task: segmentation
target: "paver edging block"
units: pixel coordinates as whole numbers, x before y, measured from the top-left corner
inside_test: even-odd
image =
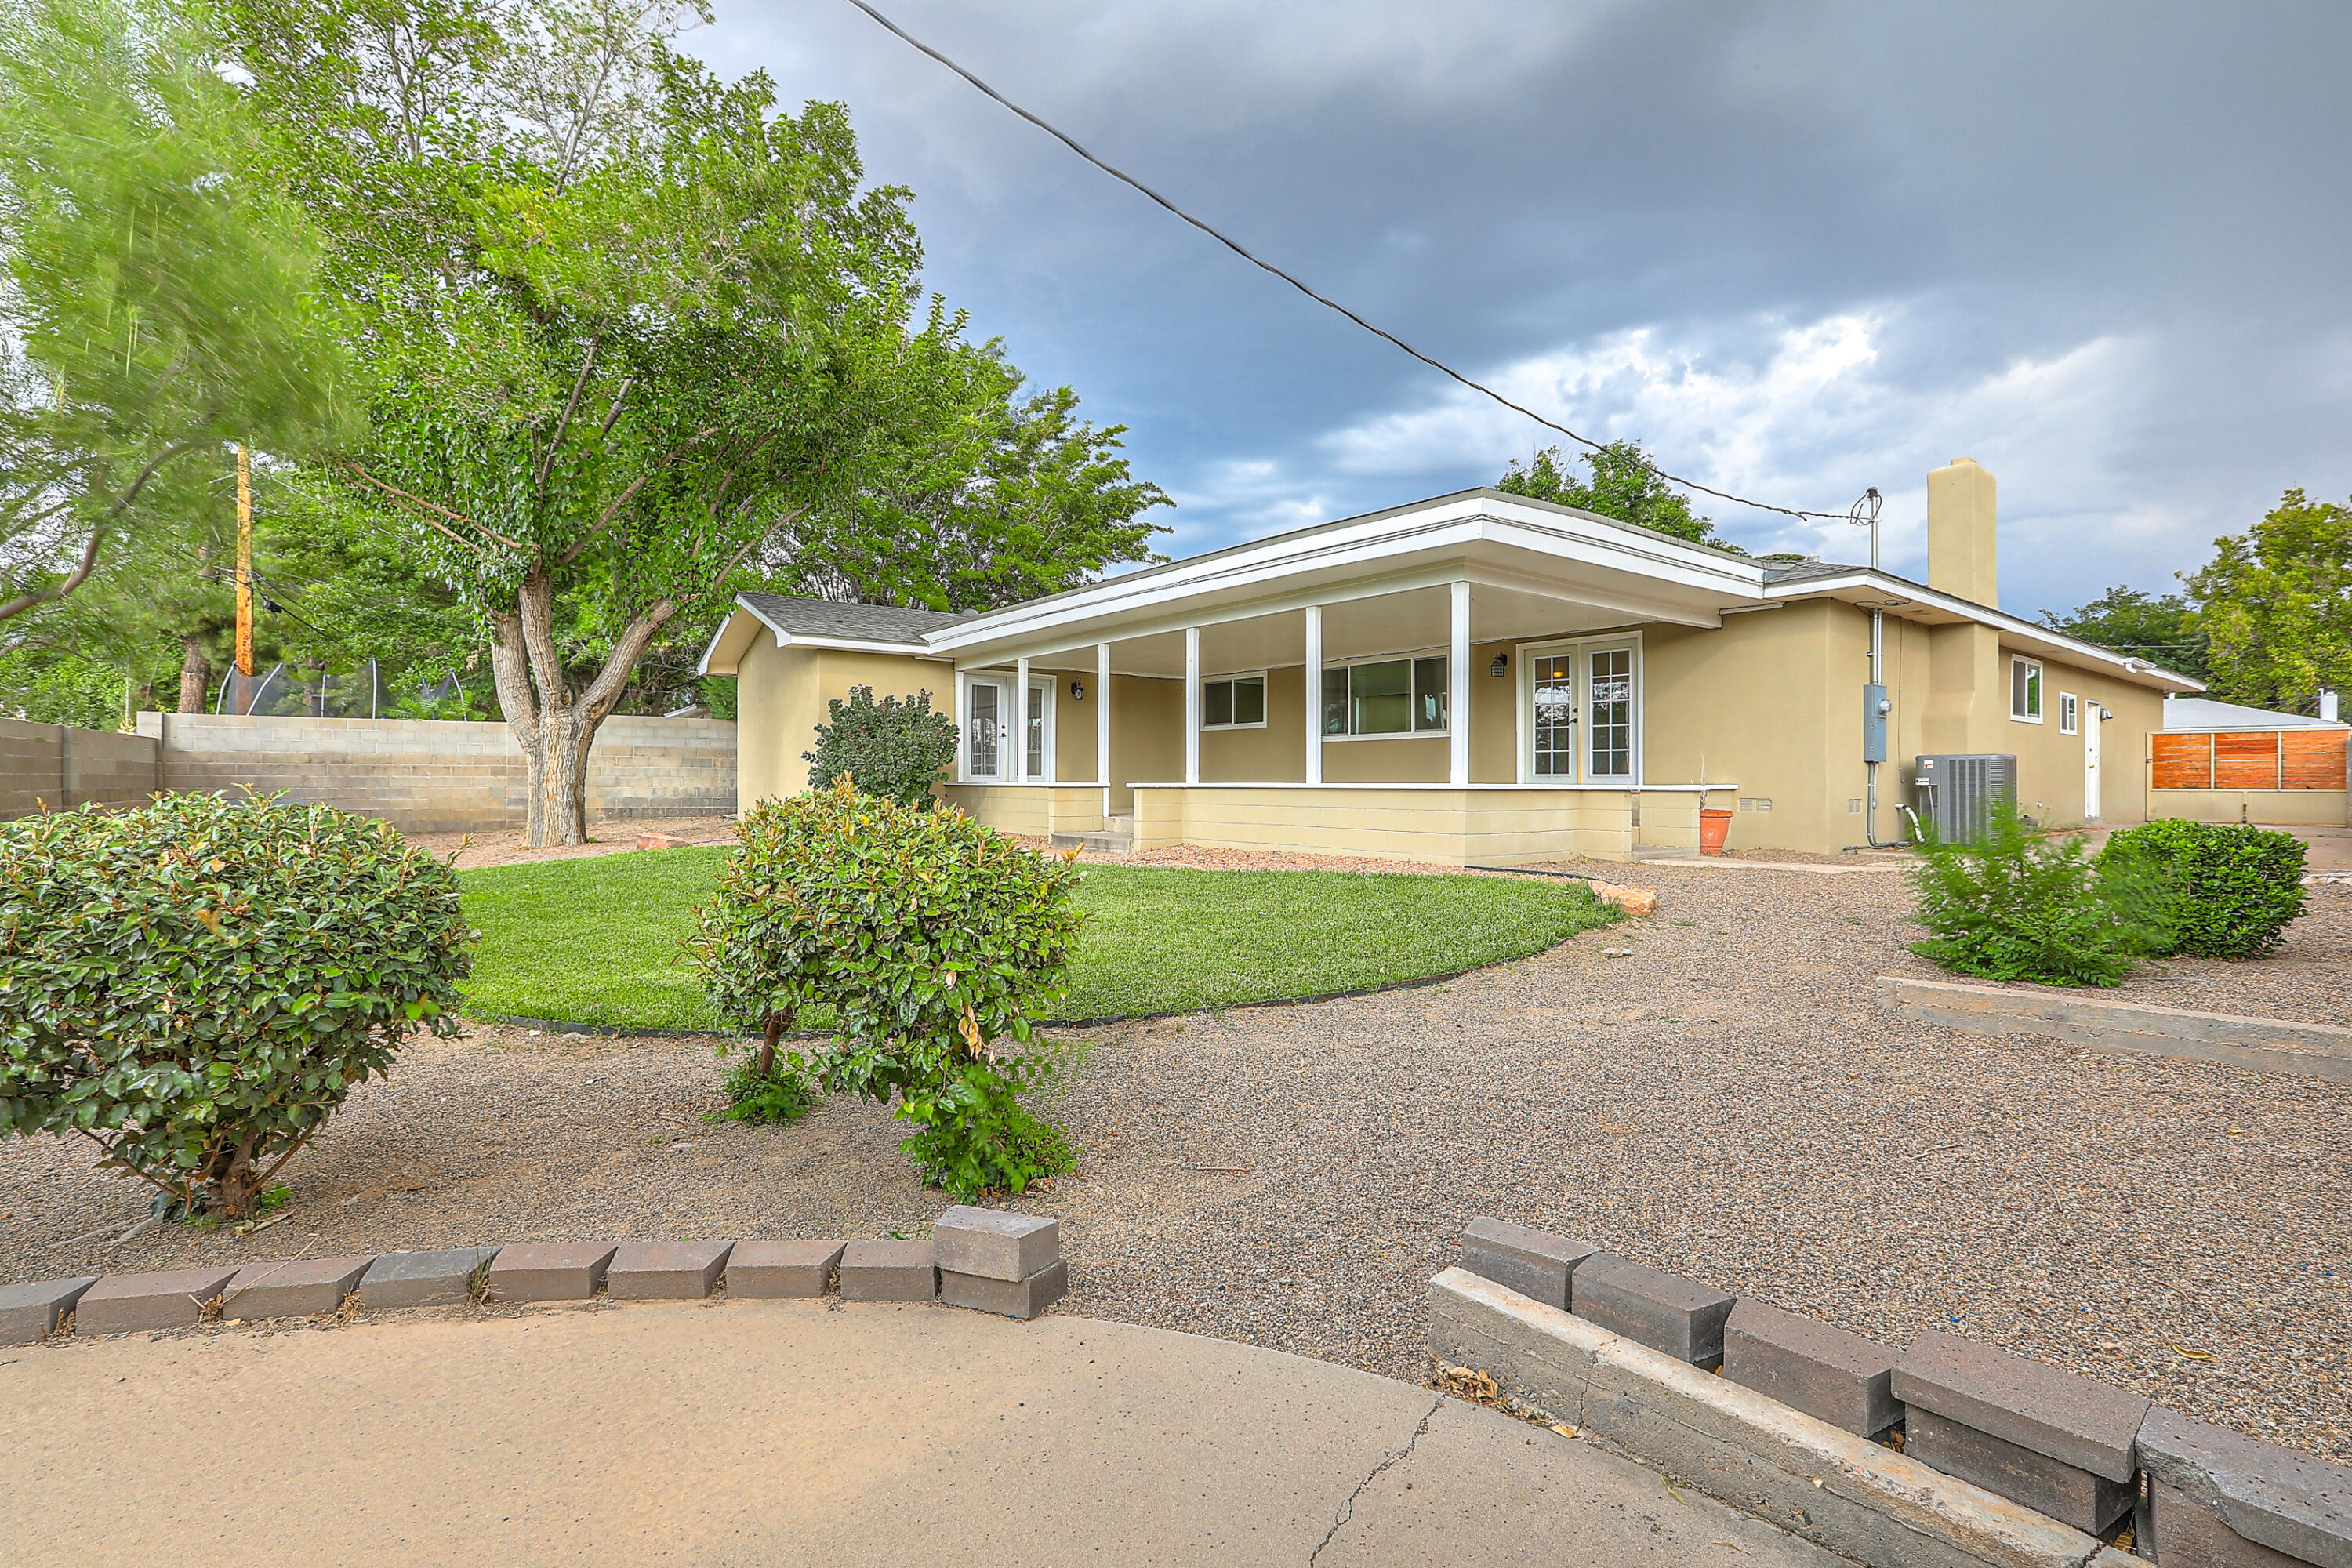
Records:
[[[1897,1399],[2042,1456],[2116,1482],[2129,1482],[2138,1468],[2135,1443],[2151,1402],[2099,1382],[1936,1330],[1919,1333],[1894,1367],[1893,1388]]]
[[[1000,1281],[1019,1282],[1037,1275],[1060,1258],[1059,1221],[1054,1218],[958,1205],[947,1209],[934,1223],[931,1240],[935,1263],[939,1268]]]
[[[492,1299],[519,1302],[590,1300],[604,1283],[606,1267],[617,1248],[617,1244],[595,1242],[512,1244],[502,1247],[488,1270],[487,1295]]]
[[[732,1244],[687,1241],[637,1241],[620,1244],[605,1268],[606,1294],[610,1300],[688,1300],[707,1298],[714,1289],[732,1248]]]
[[[1442,1360],[1489,1372],[1510,1392],[1563,1421],[1667,1468],[1675,1476],[1813,1542],[1885,1568],[2117,1568],[2135,1560],[2104,1552],[2095,1539],[1873,1441],[1840,1430],[1760,1394],[1456,1268],[1437,1274],[1428,1288],[1430,1348]]]
[[[1609,1331],[1704,1369],[1712,1369],[1722,1362],[1724,1326],[1736,1301],[1728,1292],[1612,1255],[1600,1254],[1581,1261],[1572,1288],[1574,1313]]]
[[[1902,1419],[1905,1411],[1892,1392],[1892,1369],[1900,1352],[1858,1334],[1743,1298],[1733,1308],[1724,1328],[1723,1376],[1857,1436],[1874,1438]]]
[[[90,1276],[0,1286],[0,1345],[35,1344],[55,1331],[65,1316],[72,1312],[80,1297],[103,1277]]]
[[[152,1331],[189,1326],[203,1320],[206,1304],[215,1300],[238,1270],[218,1267],[144,1272],[103,1277],[82,1294],[74,1310],[78,1335]]]
[[[1067,1291],[1067,1266],[1058,1258],[1025,1279],[1013,1281],[940,1268],[939,1272],[939,1300],[945,1305],[992,1313],[1023,1321],[1033,1320]]]
[[[1559,1235],[1487,1216],[1478,1216],[1464,1228],[1460,1240],[1460,1266],[1528,1297],[1564,1310],[1572,1310],[1573,1276],[1578,1266],[1597,1255],[1597,1247]]]
[[[845,1247],[845,1242],[757,1239],[738,1242],[729,1255],[724,1272],[727,1294],[732,1299],[812,1299],[826,1295]]]
[[[229,1319],[260,1319],[317,1315],[336,1311],[376,1258],[372,1255],[251,1264],[240,1268],[222,1293],[222,1317]]]
[[[373,1310],[460,1303],[470,1300],[476,1274],[484,1273],[501,1249],[494,1245],[466,1247],[404,1251],[379,1256],[362,1277],[356,1289],[362,1305]]]
[[[2229,1544],[2196,1528],[2199,1517],[2260,1551],[2325,1568],[2352,1568],[2352,1469],[2159,1407],[2151,1407],[2138,1432],[2138,1450],[2150,1483],[2154,1528],[2145,1531],[2163,1563],[2204,1561],[2184,1552],[2171,1558],[2162,1556],[2168,1535],[2212,1551]],[[2267,1561],[2250,1552],[2231,1557],[2215,1553],[2211,1560],[2228,1567]]]
[[[838,1267],[839,1293],[844,1300],[904,1301],[933,1301],[938,1297],[938,1272],[930,1241],[892,1240],[853,1240],[845,1243]]]
[[[1916,1405],[1907,1411],[1906,1453],[1948,1474],[1973,1483],[2086,1532],[2103,1536],[2131,1510],[2138,1496],[2137,1477],[2122,1483],[2041,1454]]]

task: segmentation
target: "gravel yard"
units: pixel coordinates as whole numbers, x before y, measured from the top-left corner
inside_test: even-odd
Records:
[[[1907,898],[1896,872],[1843,874],[1665,864],[1580,868],[1662,889],[1656,918],[1591,932],[1553,952],[1424,990],[1096,1030],[1062,1110],[1087,1151],[1078,1170],[1031,1202],[1063,1216],[1075,1281],[1067,1310],[1267,1344],[1411,1379],[1426,1375],[1420,1290],[1466,1218],[1487,1212],[1584,1236],[1613,1249],[1893,1341],[1931,1325],[2063,1363],[2240,1428],[2352,1461],[2352,1179],[2343,1156],[2352,1087],[1988,1038],[1893,1021],[1871,1003],[1876,974],[1937,973],[1906,952]],[[721,1075],[707,1042],[547,1038],[487,1029],[466,1042],[415,1046],[288,1170],[296,1198],[283,1224],[247,1240],[152,1229],[125,1244],[68,1237],[131,1226],[145,1205],[130,1184],[92,1175],[86,1144],[0,1143],[0,1279],[499,1239],[919,1234],[947,1200],[916,1186],[881,1110],[839,1102],[783,1131],[702,1124]],[[2352,889],[2321,888],[2282,957],[2256,966],[2174,963],[2125,991],[2171,1004],[2352,1022]]]

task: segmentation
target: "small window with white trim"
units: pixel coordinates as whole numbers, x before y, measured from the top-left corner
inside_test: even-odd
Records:
[[[1265,728],[1266,723],[1265,678],[1263,673],[1220,678],[1202,683],[1202,729],[1208,730]]]
[[[2060,695],[2060,718],[2062,734],[2076,734],[2079,731],[2079,706],[2077,695],[2063,691]]]
[[[2040,661],[2016,658],[2012,659],[2011,689],[2011,716],[2014,721],[2042,723],[2042,698],[2043,667]]]

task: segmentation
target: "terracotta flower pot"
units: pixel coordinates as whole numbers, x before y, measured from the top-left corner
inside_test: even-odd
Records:
[[[1723,854],[1734,814],[1730,809],[1703,808],[1699,813],[1699,829],[1700,849],[1703,854],[1718,856]]]

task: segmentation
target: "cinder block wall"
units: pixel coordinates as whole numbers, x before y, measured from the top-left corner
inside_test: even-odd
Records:
[[[29,816],[43,808],[68,809],[89,803],[115,806],[143,804],[161,785],[158,741],[146,734],[128,735],[0,718],[0,820]]]
[[[520,749],[503,723],[143,713],[138,719],[142,735],[161,742],[165,787],[176,791],[233,791],[239,785],[385,818],[404,831],[482,831],[523,825],[527,799]],[[587,799],[590,819],[732,814],[736,807],[736,726],[727,721],[622,717],[605,721],[591,751]]]

